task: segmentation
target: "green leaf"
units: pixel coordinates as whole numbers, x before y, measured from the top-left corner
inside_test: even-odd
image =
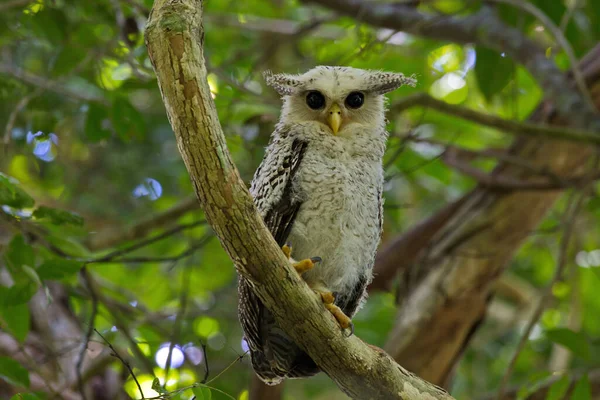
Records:
[[[590,358],[590,346],[586,337],[580,333],[575,332],[567,328],[560,328],[546,331],[546,337],[553,342],[562,346],[570,350],[574,354],[586,360]]]
[[[108,117],[108,112],[106,108],[100,105],[93,103],[89,104],[85,126],[85,134],[88,139],[94,142],[109,138],[112,133],[110,129],[110,123]]]
[[[592,398],[591,387],[589,379],[587,375],[584,375],[576,384],[571,396],[571,400],[591,400]]]
[[[569,376],[565,375],[551,385],[546,396],[546,400],[562,400],[564,397],[570,385],[570,381]]]
[[[40,38],[47,40],[56,45],[63,42],[67,34],[68,21],[64,13],[56,8],[45,7],[42,11],[36,13],[31,16],[29,21],[31,30]]]
[[[39,206],[33,213],[33,217],[37,219],[45,219],[49,220],[53,224],[58,225],[69,224],[79,226],[83,226],[83,218],[76,214],[68,211],[60,210],[44,206]]]
[[[24,264],[31,267],[35,266],[33,247],[25,243],[23,236],[19,234],[13,237],[4,255],[6,261],[9,268],[13,273],[13,277],[15,277],[22,272],[21,268]]]
[[[196,400],[211,400],[212,398],[212,394],[211,389],[205,386],[198,386],[191,389],[196,397]]]
[[[16,361],[10,358],[6,357],[0,357],[0,378],[6,381],[10,384],[15,386],[28,388],[30,383],[29,378],[29,374],[27,370],[23,367]]]
[[[87,54],[83,49],[78,46],[67,46],[63,47],[54,61],[52,68],[52,76],[59,76],[64,75],[68,73],[74,68],[80,64],[85,58]]]
[[[0,205],[6,205],[15,208],[24,208],[31,207],[35,204],[34,199],[18,186],[18,181],[15,179],[4,174],[0,173]]]
[[[82,262],[75,261],[58,258],[54,258],[47,260],[38,267],[37,273],[41,280],[59,280],[70,277],[79,272],[83,265]]]
[[[169,393],[161,386],[159,378],[155,377],[152,383],[152,389],[158,393],[160,394],[164,394]]]
[[[135,137],[142,137],[145,130],[145,123],[143,117],[125,97],[119,96],[114,100],[111,115],[114,128],[118,135],[124,140],[129,140]]]
[[[0,307],[6,307],[15,306],[27,303],[31,298],[36,293],[38,286],[31,281],[29,281],[20,284],[16,284],[9,288],[0,286]]]
[[[488,102],[510,82],[515,70],[514,62],[508,57],[503,57],[499,52],[480,46],[476,46],[476,58],[475,73],[480,90]]]
[[[29,309],[27,304],[19,304],[21,305],[0,307],[0,322],[3,329],[11,333],[21,344],[25,339],[30,329],[30,316]]]

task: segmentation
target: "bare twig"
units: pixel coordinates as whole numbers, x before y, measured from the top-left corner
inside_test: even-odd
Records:
[[[443,101],[435,99],[426,93],[419,93],[405,97],[391,106],[391,112],[401,112],[411,107],[418,106],[429,107],[444,113],[503,131],[511,134],[560,140],[567,140],[587,143],[600,144],[600,135],[590,131],[585,131],[573,128],[546,125],[508,120],[503,118],[488,114],[481,113],[467,108],[449,104]]]
[[[449,147],[444,151],[442,159],[444,163],[460,172],[473,178],[482,186],[492,189],[530,191],[558,190],[573,187],[578,187],[593,180],[600,179],[600,171],[596,171],[591,174],[586,174],[579,176],[566,178],[562,177],[551,178],[543,181],[537,180],[523,180],[509,176],[505,176],[493,173],[489,174],[460,160],[457,155],[461,150],[455,147]]]
[[[181,292],[179,302],[179,308],[173,326],[173,331],[170,339],[169,350],[166,361],[165,372],[165,386],[168,379],[171,366],[172,357],[172,353],[176,343],[179,339],[182,321],[186,311],[188,297],[190,285],[190,278],[191,268],[187,263],[184,267],[184,271],[181,277]]]
[[[44,89],[38,87],[36,90],[20,99],[19,101],[9,116],[5,129],[4,134],[4,138],[3,140],[5,146],[10,142],[12,130],[15,124],[18,115],[29,103],[32,99],[36,97],[42,93]]]
[[[80,273],[90,295],[92,300],[90,317],[88,323],[88,328],[81,348],[76,366],[78,389],[83,399],[87,400],[87,396],[85,392],[83,377],[82,378],[83,363],[88,346],[95,327],[95,319],[97,315],[98,307],[98,300],[86,267],[84,266]]]
[[[163,212],[153,215],[126,228],[122,227],[111,227],[96,234],[87,243],[89,248],[94,251],[108,248],[120,243],[136,239],[143,237],[155,229],[172,224],[177,221],[177,219],[191,211],[200,209],[195,196],[190,196],[179,203]]]
[[[96,329],[94,328],[94,332],[99,335],[110,349],[112,351],[112,355],[121,361],[121,362],[128,370],[132,378],[135,382],[137,386],[141,396],[143,400],[145,399],[145,397],[140,384],[129,362],[119,355],[119,354],[109,341]]]
[[[185,230],[194,228],[206,224],[206,220],[200,220],[192,223],[179,225],[160,234],[150,238],[144,239],[122,249],[116,250],[104,256],[93,260],[93,262],[99,263],[114,260],[124,255],[174,235]]]
[[[101,263],[129,263],[133,264],[138,263],[165,262],[172,262],[180,260],[190,256],[195,252],[206,245],[206,243],[215,236],[211,233],[205,235],[200,239],[190,246],[184,251],[177,255],[161,257],[118,257],[107,259],[103,257],[98,259],[87,259],[75,258],[75,260],[88,264]]]
[[[96,102],[107,106],[111,104],[106,98],[97,96],[91,94],[68,89],[63,83],[50,80],[33,74],[14,66],[9,65],[4,63],[0,63],[0,73],[11,76],[28,84],[36,87],[63,95],[68,99],[75,99],[88,102]]]

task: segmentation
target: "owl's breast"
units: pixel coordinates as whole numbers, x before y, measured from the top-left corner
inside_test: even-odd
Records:
[[[294,188],[302,203],[289,238],[293,248],[293,256],[296,260],[319,255],[323,261],[303,276],[309,283],[313,281],[322,283],[332,291],[343,291],[353,287],[365,272],[370,277],[374,257],[380,238],[379,209],[383,180],[381,160],[354,158],[342,152],[333,157],[329,157],[307,151],[294,183]]]

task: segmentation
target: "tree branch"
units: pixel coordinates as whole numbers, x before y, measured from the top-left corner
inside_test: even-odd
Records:
[[[146,43],[154,66],[169,119],[177,139],[178,146],[208,220],[239,272],[252,282],[256,293],[284,330],[347,395],[359,399],[375,398],[396,399],[452,399],[447,393],[412,374],[397,364],[384,352],[367,345],[355,336],[345,337],[334,320],[314,294],[293,269],[265,226],[229,154],[207,81],[202,47],[204,36],[202,24],[203,0],[156,0],[146,27]]]
[[[392,112],[400,112],[412,107],[419,106],[431,108],[449,115],[463,119],[496,129],[511,134],[559,140],[566,140],[585,143],[600,144],[600,135],[594,132],[556,126],[509,120],[489,114],[483,113],[467,108],[450,104],[434,98],[428,94],[423,92],[408,96],[394,103],[389,110]]]

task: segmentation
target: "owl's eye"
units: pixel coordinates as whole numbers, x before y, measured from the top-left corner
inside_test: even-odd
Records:
[[[360,92],[351,92],[346,98],[345,102],[346,106],[353,109],[357,109],[361,107],[363,105],[364,99],[364,94]]]
[[[311,109],[316,110],[323,108],[325,104],[325,98],[321,92],[317,91],[309,91],[306,97],[306,103]]]

